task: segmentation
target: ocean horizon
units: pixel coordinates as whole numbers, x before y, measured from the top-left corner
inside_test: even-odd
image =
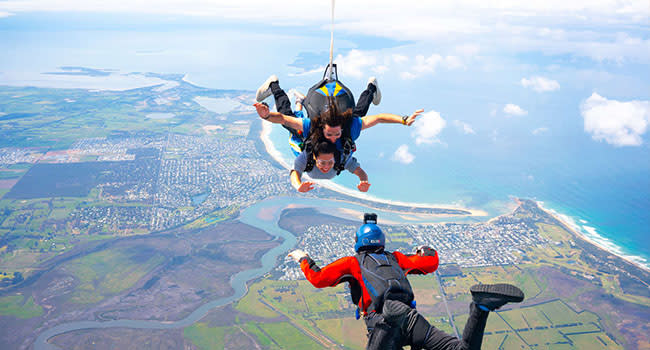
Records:
[[[625,193],[611,197],[614,188],[610,187],[584,185],[576,179],[570,180],[570,184],[557,184],[557,190],[552,190],[553,186],[539,186],[543,188],[549,187],[546,192],[524,186],[516,182],[509,186],[502,183],[489,183],[491,179],[478,176],[460,176],[469,183],[458,182],[460,169],[455,169],[430,175],[430,181],[445,184],[437,187],[437,191],[426,192],[418,190],[422,185],[421,177],[417,175],[409,177],[400,181],[399,194],[391,192],[389,188],[394,186],[396,173],[395,167],[391,165],[389,171],[381,171],[381,160],[366,159],[366,153],[356,155],[362,166],[369,174],[370,189],[365,195],[356,189],[356,176],[346,173],[334,179],[331,185],[321,184],[329,188],[365,199],[406,204],[462,208],[486,212],[485,220],[511,212],[515,206],[514,198],[523,198],[535,200],[542,208],[548,211],[589,242],[638,266],[650,271],[650,253],[646,239],[648,214],[644,209],[649,207],[641,203],[634,205],[625,200]],[[266,138],[272,143],[271,155],[285,165],[291,166],[294,158],[288,146],[288,134],[285,129],[277,125],[272,125]],[[602,203],[590,202],[595,198],[609,195],[612,200]],[[568,196],[558,193],[559,189],[571,188],[572,184],[574,188]],[[535,174],[539,177],[551,177],[555,174]],[[490,169],[482,168],[482,173],[491,173]],[[630,177],[619,180],[624,184]],[[640,221],[626,220],[635,217]],[[643,193],[638,192],[641,201]],[[401,172],[400,177],[409,173]],[[454,152],[447,147],[446,152]],[[363,133],[371,133],[372,129]]]

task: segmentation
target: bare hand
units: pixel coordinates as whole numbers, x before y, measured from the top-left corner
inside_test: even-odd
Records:
[[[302,193],[307,192],[314,189],[314,184],[315,183],[306,181],[307,182],[302,182],[298,189],[297,190]]]
[[[268,119],[269,117],[270,111],[268,105],[261,103],[255,103],[254,106],[255,107],[258,114],[262,119]]]
[[[370,184],[366,181],[360,181],[360,182],[357,187],[361,192],[367,192],[371,184]]]
[[[300,262],[301,259],[308,256],[308,254],[302,250],[298,249],[289,253],[288,256],[291,257],[294,261],[299,262]]]
[[[410,126],[412,125],[418,115],[419,116],[425,110],[421,109],[418,109],[420,110],[417,110],[411,115],[406,119],[405,125]]]

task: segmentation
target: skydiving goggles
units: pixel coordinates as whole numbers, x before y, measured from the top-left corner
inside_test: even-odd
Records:
[[[332,165],[335,164],[335,160],[333,159],[329,159],[331,160],[316,160],[316,164],[321,167],[324,166],[328,165]]]

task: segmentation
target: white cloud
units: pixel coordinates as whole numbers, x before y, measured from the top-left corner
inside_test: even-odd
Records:
[[[399,54],[393,54],[392,57],[393,62],[397,63],[398,64],[402,64],[408,62],[409,58],[407,56]]]
[[[405,164],[410,164],[416,158],[413,154],[409,152],[409,148],[408,145],[404,144],[400,146],[399,146],[393,155],[391,159],[398,162]]]
[[[12,16],[13,14],[13,13],[2,11],[0,11],[0,18]]]
[[[650,62],[650,42],[644,34],[650,15],[650,7],[647,0],[622,0],[530,1],[506,0],[500,1],[458,0],[453,2],[406,0],[398,3],[388,0],[338,1],[335,10],[335,27],[337,44],[344,35],[353,34],[370,35],[404,41],[415,41],[435,44],[442,52],[454,52],[463,57],[476,54],[479,47],[484,54],[506,55],[527,52],[542,53],[548,55],[572,55],[596,60]],[[67,12],[142,13],[178,16],[205,16],[220,19],[259,23],[276,26],[314,26],[328,33],[331,13],[329,0],[316,2],[291,0],[270,3],[264,0],[241,0],[236,2],[221,0],[139,0],[135,1],[117,0],[110,1],[100,0],[13,0],[0,2],[0,13],[44,12]]]
[[[415,129],[413,133],[416,139],[416,144],[431,144],[439,141],[438,136],[439,134],[446,125],[446,122],[437,111],[431,111],[421,114],[413,125]]]
[[[519,106],[514,104],[508,104],[503,108],[503,112],[510,115],[519,116],[527,115],[528,113],[527,111],[523,109]]]
[[[533,130],[532,133],[534,135],[539,135],[545,133],[549,131],[549,128],[547,127],[541,127]]]
[[[8,71],[9,72],[0,72],[0,85],[45,87],[56,88],[76,88],[96,90],[103,90],[120,91],[158,85],[162,85],[157,91],[162,91],[177,86],[178,82],[164,80],[156,77],[151,77],[137,73],[129,73],[113,72],[106,76],[98,76],[100,77],[81,75],[51,74],[41,74],[37,73]]]
[[[543,92],[552,91],[560,89],[560,85],[557,81],[549,79],[544,77],[538,76],[534,76],[529,79],[525,78],[521,78],[521,85],[526,88],[530,87],[534,90],[538,92]]]
[[[475,44],[463,44],[455,47],[454,50],[457,53],[461,56],[468,57],[472,57],[477,55],[480,51],[480,46]]]
[[[400,76],[404,79],[412,79],[429,74],[433,74],[440,67],[450,70],[464,68],[464,65],[459,57],[455,56],[443,56],[439,54],[433,54],[427,57],[423,55],[416,55],[414,60],[415,62],[410,68],[408,72],[403,72]]]
[[[389,70],[389,67],[385,65],[379,65],[370,69],[375,73],[379,75],[381,75],[385,73]]]
[[[632,101],[624,102],[613,100],[609,100],[594,92],[590,97],[585,100],[580,106],[581,114],[584,120],[584,130],[591,135],[594,140],[600,141],[604,141],[615,146],[638,146],[643,143],[642,136],[646,131],[650,122],[650,101]]]
[[[400,77],[405,80],[411,80],[416,78],[417,76],[415,74],[408,72],[402,72],[401,74],[400,72]]]
[[[461,131],[465,134],[476,134],[476,133],[473,129],[470,124],[458,120],[454,120],[454,125]]]
[[[371,67],[375,68],[377,63],[377,57],[375,54],[365,51],[355,50],[351,50],[346,56],[338,55],[335,60],[334,60],[338,67],[340,76],[351,76],[356,78],[360,78],[364,77],[366,68]]]

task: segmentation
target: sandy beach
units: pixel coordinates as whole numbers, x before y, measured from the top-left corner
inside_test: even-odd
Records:
[[[569,216],[559,213],[552,209],[544,207],[543,202],[537,201],[537,205],[544,211],[559,221],[565,228],[579,239],[580,239],[600,249],[609,254],[614,255],[637,267],[649,272],[650,272],[650,267],[645,259],[637,256],[626,255],[619,246],[613,243],[608,239],[601,236],[596,233],[595,229],[585,225],[581,226],[589,233],[585,234],[579,225]]]
[[[448,209],[463,210],[471,213],[467,216],[488,216],[487,212],[479,209],[472,209],[446,204],[410,203],[384,199],[375,197],[366,193],[362,193],[355,189],[351,189],[332,182],[328,180],[312,180],[310,180],[325,188],[348,196],[368,201],[391,205],[431,209]],[[270,138],[272,127],[272,123],[267,121],[262,121],[262,129],[260,133],[260,137],[265,146],[267,153],[275,160],[285,168],[289,170],[293,168],[283,158],[279,150],[276,149]],[[439,217],[444,216],[453,216],[446,214],[435,214]]]
[[[568,216],[557,212],[552,209],[544,207],[543,202],[538,201],[537,203],[540,208],[558,220],[568,230],[578,238],[591,244],[608,253],[616,256],[634,265],[647,271],[650,271],[647,261],[641,257],[626,255],[621,248],[613,243],[608,239],[598,235],[594,228],[584,225],[581,226]],[[352,197],[364,200],[385,204],[401,206],[436,209],[457,209],[467,211],[471,213],[469,216],[488,216],[487,212],[479,209],[472,209],[449,205],[441,204],[409,203],[378,198],[368,194],[359,192],[334,183],[330,181],[314,180],[318,185],[336,192]],[[293,168],[283,158],[281,153],[277,149],[270,139],[272,127],[272,123],[266,121],[262,121],[262,130],[260,133],[260,137],[265,146],[267,153],[280,164],[287,169]],[[446,216],[451,216],[444,214],[438,214],[437,217]]]

